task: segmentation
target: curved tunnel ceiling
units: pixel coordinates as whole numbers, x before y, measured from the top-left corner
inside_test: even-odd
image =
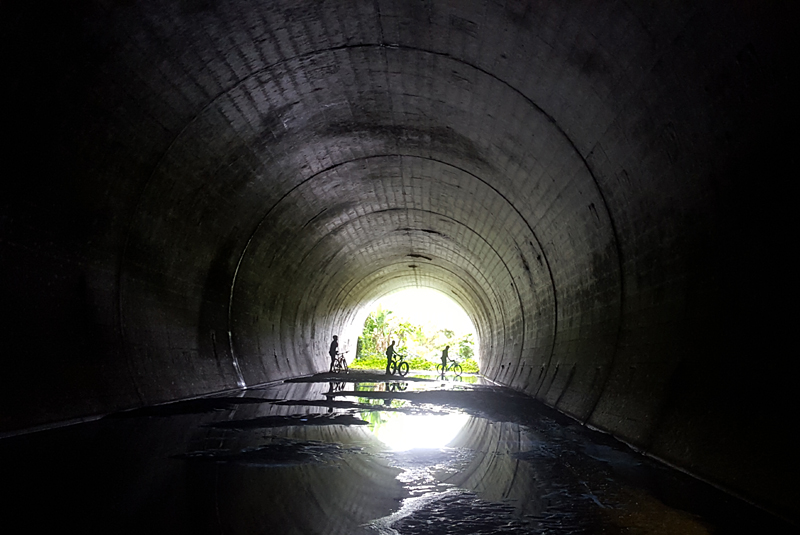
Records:
[[[234,322],[237,284],[248,303],[275,300],[264,287],[249,288],[241,274],[257,279],[261,268],[282,291],[290,273],[300,269],[304,276],[294,278],[315,289],[318,300],[345,281],[356,281],[409,255],[467,267],[484,282],[454,293],[469,296],[489,290],[509,309],[497,317],[498,325],[478,325],[486,337],[484,354],[501,353],[517,361],[526,345],[525,307],[544,309],[552,324],[538,328],[552,338],[558,316],[554,274],[542,241],[570,237],[563,254],[573,262],[596,248],[615,261],[615,239],[605,202],[586,163],[562,129],[529,99],[489,72],[440,53],[397,46],[359,45],[308,53],[260,69],[236,81],[184,125],[152,175],[141,198],[131,232],[159,251],[136,251],[150,259],[163,249],[197,251],[185,244],[193,238],[208,244],[201,214],[226,212],[218,197],[208,195],[208,186],[192,187],[192,181],[214,182],[227,189],[238,184],[242,191],[220,191],[219,196],[236,196],[236,228],[255,228],[241,252],[231,286],[230,322]],[[200,218],[176,218],[163,209],[165,201],[173,207],[187,202]],[[330,312],[346,310],[376,296],[362,293],[345,302],[329,302]],[[468,297],[467,312],[477,318],[489,318],[488,310],[475,311],[468,303],[488,299]],[[185,262],[172,262],[176,278],[185,278]],[[521,263],[528,280],[514,280],[512,273]],[[230,324],[232,353],[236,353],[236,328]],[[181,242],[181,247],[162,243],[165,234]],[[501,344],[515,337],[517,342],[511,353]],[[327,311],[317,311],[308,318],[328,317]],[[503,323],[522,323],[509,333]],[[186,199],[185,190],[196,191],[197,199]],[[335,323],[319,329],[335,333]],[[438,278],[450,288],[450,275]],[[576,216],[576,202],[584,205]],[[419,283],[416,271],[408,274]],[[410,217],[416,211],[427,216]]]
[[[13,138],[4,148],[9,162],[20,161],[2,213],[3,278],[15,359],[6,377],[37,377],[36,385],[12,380],[4,394],[12,400],[33,390],[41,405],[16,404],[2,424],[13,429],[317,372],[326,368],[329,337],[351,321],[364,303],[397,289],[418,286],[436,288],[458,301],[477,325],[486,375],[700,476],[786,504],[742,445],[719,453],[709,443],[757,443],[765,430],[750,422],[780,419],[779,357],[770,357],[754,372],[743,355],[762,348],[776,328],[760,315],[746,313],[769,288],[781,249],[763,246],[790,211],[772,209],[792,152],[788,126],[795,8],[782,2],[542,3],[524,0],[248,2],[86,0],[77,8],[55,7],[44,14],[21,2],[4,2],[1,33],[10,80],[4,88]],[[731,402],[748,390],[764,405]],[[747,254],[765,261],[741,262]]]

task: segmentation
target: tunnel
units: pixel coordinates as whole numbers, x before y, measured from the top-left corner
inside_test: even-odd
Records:
[[[790,430],[797,412],[796,377],[791,371],[796,270],[789,264],[797,211],[789,192],[797,157],[797,3],[785,1],[549,2],[530,0],[273,0],[89,0],[36,3],[11,0],[0,3],[5,139],[0,241],[1,302],[3,306],[2,435],[6,439],[95,419],[106,414],[303,377],[327,370],[330,335],[348,332],[370,302],[401,289],[431,287],[461,305],[476,326],[482,374],[646,455],[785,519],[800,522],[796,444]]]

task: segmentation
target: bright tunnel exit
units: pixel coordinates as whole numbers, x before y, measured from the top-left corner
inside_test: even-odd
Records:
[[[413,369],[433,371],[437,363],[441,362],[443,351],[447,348],[448,358],[463,365],[465,370],[478,373],[480,364],[478,333],[470,317],[459,304],[443,292],[429,288],[410,288],[393,292],[376,299],[365,306],[357,316],[351,329],[354,338],[359,339],[358,348],[353,355],[363,365],[355,367],[370,367],[380,369],[379,361],[385,358],[385,352],[390,343],[395,342],[394,350],[405,356]]]

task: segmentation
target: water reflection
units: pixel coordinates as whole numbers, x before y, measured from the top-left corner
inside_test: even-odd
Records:
[[[469,417],[464,414],[451,414],[442,416],[430,415],[412,415],[400,413],[394,413],[387,416],[386,420],[372,430],[376,437],[392,451],[402,451],[421,448],[440,448],[449,444],[456,436]]]
[[[404,382],[380,381],[343,382],[323,377],[247,390],[239,396],[217,396],[131,412],[82,425],[0,441],[0,453],[8,460],[2,473],[6,487],[13,490],[0,512],[10,525],[23,522],[33,532],[81,526],[81,532],[146,533],[416,534],[537,533],[791,533],[791,529],[704,485],[647,460],[516,393],[492,386],[407,377]]]
[[[389,451],[403,451],[424,448],[443,448],[455,438],[468,419],[465,413],[458,411],[433,413],[415,409],[408,399],[394,399],[389,396],[381,398],[357,396],[360,406],[370,407],[360,410],[360,416],[368,425],[371,432]],[[409,382],[392,382],[356,384],[354,392],[406,392],[409,388]]]

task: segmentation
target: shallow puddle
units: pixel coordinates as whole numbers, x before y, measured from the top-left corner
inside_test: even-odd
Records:
[[[794,528],[709,486],[637,454],[607,436],[589,430],[526,396],[489,384],[474,376],[462,381],[423,376],[388,381],[382,376],[356,372],[342,376],[321,376],[118,414],[95,422],[2,440],[0,450],[6,460],[2,479],[14,494],[2,504],[6,522],[24,521],[29,531],[80,527],[83,532],[146,533],[413,534],[567,533],[658,534],[792,533]]]

